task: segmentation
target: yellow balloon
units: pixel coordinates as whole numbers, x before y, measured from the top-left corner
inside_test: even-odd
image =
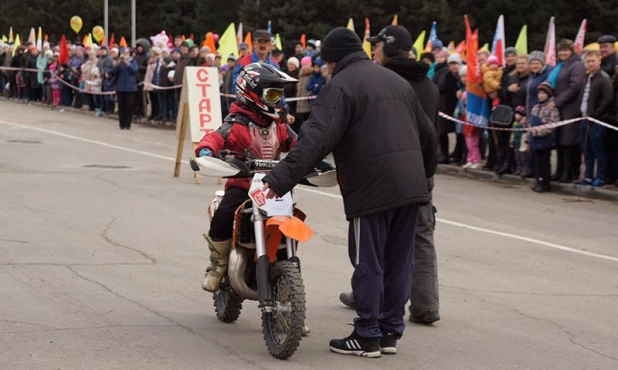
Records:
[[[103,39],[105,33],[103,27],[98,25],[93,28],[92,33],[93,36],[96,41],[99,42]]]
[[[74,32],[79,33],[82,28],[83,24],[81,17],[77,16],[73,16],[70,20],[70,25]]]

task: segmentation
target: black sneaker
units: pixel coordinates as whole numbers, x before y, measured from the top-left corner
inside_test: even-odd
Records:
[[[392,355],[397,354],[396,344],[397,342],[397,335],[393,333],[383,333],[383,336],[380,341],[380,352],[383,354]]]
[[[336,353],[348,355],[353,355],[371,358],[377,358],[381,357],[379,338],[364,338],[360,336],[354,330],[351,335],[342,339],[334,339],[330,341],[330,350]]]
[[[353,294],[352,292],[348,293],[344,292],[340,294],[339,298],[342,303],[349,308],[354,309],[356,309],[356,307]]]
[[[409,321],[415,323],[419,324],[430,325],[435,322],[440,320],[440,316],[438,311],[434,310],[429,310],[416,315],[410,315]]]

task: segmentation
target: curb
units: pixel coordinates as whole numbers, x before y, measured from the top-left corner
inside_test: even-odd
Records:
[[[117,114],[111,114],[105,113],[100,117],[95,117],[93,111],[84,111],[78,108],[62,106],[55,107],[39,102],[30,102],[26,103],[25,101],[11,99],[1,96],[0,100],[12,103],[28,106],[32,106],[44,108],[60,112],[62,111],[67,112],[76,113],[89,116],[95,118],[103,118],[118,121],[119,117]],[[150,121],[144,118],[140,119],[136,119],[132,120],[132,124],[137,124],[157,129],[175,130],[176,122],[172,122],[168,127],[164,121]]]
[[[494,183],[524,186],[527,185],[531,186],[535,183],[535,179],[526,179],[522,180],[520,177],[513,175],[505,175],[499,176],[492,172],[480,170],[463,169],[462,167],[451,165],[438,165],[436,173],[439,174],[465,178]],[[552,183],[551,184],[552,192],[556,193],[583,197],[614,202],[618,202],[618,188],[613,190],[594,188],[590,186],[581,186],[572,184]]]

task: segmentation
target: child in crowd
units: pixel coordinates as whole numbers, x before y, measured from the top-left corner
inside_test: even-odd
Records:
[[[517,167],[515,175],[520,175],[522,179],[528,177],[529,168],[529,164],[531,157],[530,150],[526,136],[523,131],[513,131],[511,134],[509,143],[510,147],[514,150]],[[514,116],[515,120],[513,124],[513,129],[521,129],[526,127],[526,108],[523,106],[516,107]]]
[[[321,71],[321,67],[325,65],[320,58],[316,58],[313,64],[313,74],[309,82],[306,87],[307,90],[310,91],[312,96],[316,96],[318,94],[322,87],[326,82],[326,80]],[[315,99],[311,99],[310,101],[312,105],[315,101]]]
[[[467,150],[466,163],[463,167],[465,169],[482,169],[483,165],[479,147],[479,143],[482,129],[473,125],[461,124],[463,133],[465,140]],[[459,70],[459,76],[461,80],[462,89],[458,93],[459,101],[455,113],[455,117],[462,121],[466,122],[467,97],[467,93],[465,88],[467,76],[467,66],[462,66]],[[460,129],[458,124],[457,133]]]
[[[529,126],[531,129],[529,136],[530,146],[534,152],[535,160],[535,173],[537,178],[537,182],[533,190],[540,193],[550,191],[550,162],[551,152],[555,145],[555,140],[554,129],[541,126],[557,122],[561,119],[558,108],[548,106],[553,100],[553,91],[549,82],[547,81],[539,85],[537,89],[537,95],[539,102],[532,108]]]
[[[297,97],[301,98],[305,98],[312,95],[311,90],[306,88],[308,86],[313,75],[312,60],[310,56],[301,57],[301,66],[298,79],[299,81],[297,91]],[[311,102],[306,99],[302,99],[297,102],[296,114],[297,112],[297,121],[300,117],[301,122],[300,124],[296,124],[292,127],[299,130],[302,123],[309,117],[311,110]]]
[[[54,55],[54,58],[50,60],[49,68],[50,72],[49,80],[52,92],[53,99],[51,104],[56,108],[60,103],[61,92],[60,89],[60,84],[58,74],[59,73],[57,60],[59,55]]]
[[[492,99],[492,108],[500,104],[500,101],[498,97],[498,91],[500,90],[502,81],[503,73],[502,69],[500,68],[498,58],[494,56],[491,56],[487,58],[486,64],[482,65],[481,67],[483,79],[483,85],[490,98]]]

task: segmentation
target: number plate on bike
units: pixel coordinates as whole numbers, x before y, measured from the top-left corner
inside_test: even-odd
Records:
[[[249,191],[249,196],[256,206],[260,209],[265,212],[268,217],[277,216],[291,216],[293,213],[294,203],[291,192],[286,194],[280,198],[266,199],[266,195],[262,190],[263,186],[262,179],[267,175],[263,173],[256,173],[253,178],[250,190]]]

